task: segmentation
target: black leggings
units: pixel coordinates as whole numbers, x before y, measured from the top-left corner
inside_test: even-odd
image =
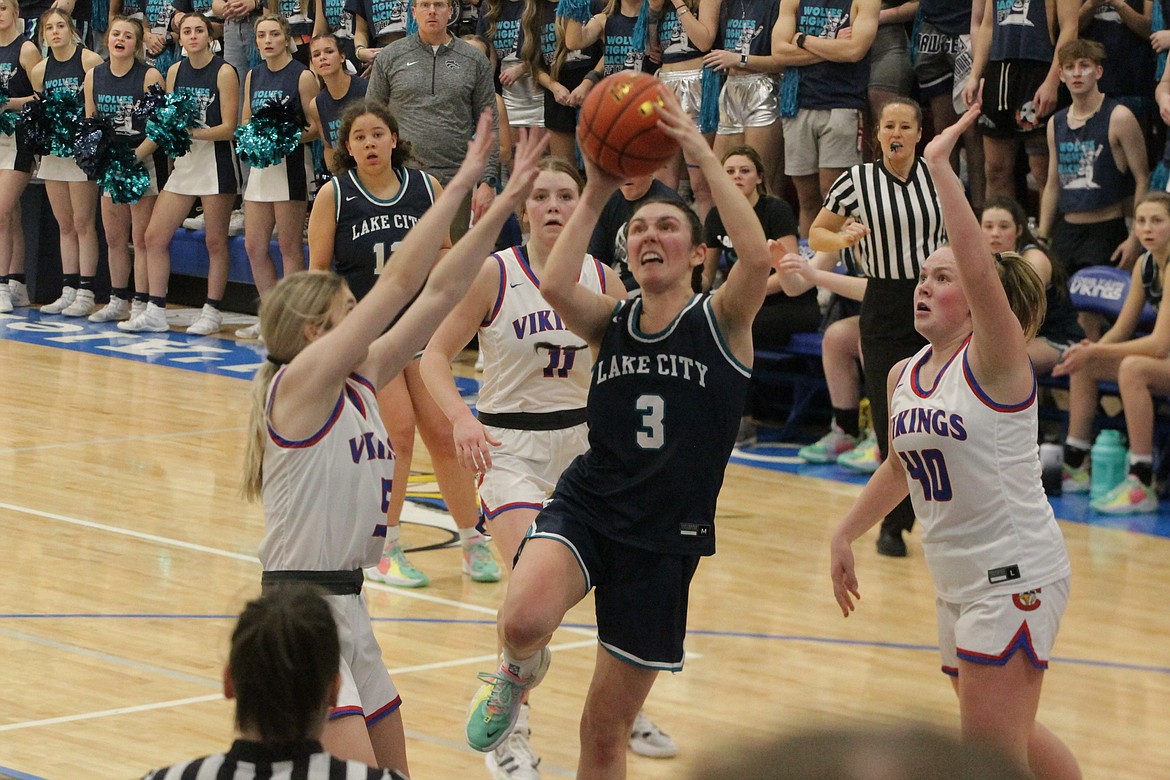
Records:
[[[888,432],[889,416],[887,379],[890,371],[898,362],[915,354],[927,342],[914,328],[913,308],[913,295],[917,280],[886,280],[869,278],[861,309],[859,326],[864,367],[865,387],[870,406],[874,431],[883,459],[889,452]],[[914,523],[914,512],[908,495],[883,521],[882,529],[889,532],[910,531]]]

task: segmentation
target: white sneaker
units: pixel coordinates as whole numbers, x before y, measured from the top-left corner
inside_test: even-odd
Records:
[[[258,320],[255,324],[239,330],[235,332],[236,337],[240,339],[251,340],[263,340],[261,334],[260,324]]]
[[[242,210],[234,210],[230,215],[228,232],[229,236],[236,236],[243,235],[244,231],[244,214]]]
[[[150,302],[142,314],[125,322],[119,322],[117,326],[120,330],[127,332],[165,332],[170,329],[166,319],[165,309]]]
[[[530,729],[528,723],[528,705],[522,703],[516,725],[510,735],[495,749],[485,754],[485,763],[492,780],[540,780],[539,765],[540,759],[534,755],[530,743]]]
[[[187,328],[186,332],[189,334],[205,336],[217,333],[221,330],[222,320],[222,315],[220,311],[209,304],[205,304],[200,314],[193,324]]]
[[[7,284],[2,284],[0,287],[0,313],[7,313],[13,311],[13,302],[10,290]]]
[[[116,296],[111,296],[107,305],[92,314],[88,318],[90,322],[100,323],[127,320],[130,316],[129,312],[130,306],[129,302]]]
[[[145,312],[147,305],[147,301],[141,300],[136,298],[131,301],[130,306],[129,319],[133,319],[139,316]]]
[[[92,290],[82,289],[77,291],[72,303],[60,312],[63,316],[74,317],[86,317],[92,313],[95,309],[94,294]]]
[[[16,308],[24,307],[28,307],[30,303],[25,283],[9,279],[8,286],[12,301],[12,305]]]
[[[676,756],[679,750],[673,739],[650,720],[644,712],[639,711],[634,722],[629,742],[630,747],[636,754],[653,758],[670,758]]]
[[[182,226],[183,228],[194,231],[199,230],[205,230],[206,226],[204,213],[200,213],[195,217],[188,218],[183,221]]]
[[[60,314],[74,301],[78,291],[74,288],[70,287],[64,287],[59,298],[51,303],[41,307],[40,312],[43,314]]]

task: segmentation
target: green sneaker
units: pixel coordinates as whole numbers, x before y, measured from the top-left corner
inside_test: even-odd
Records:
[[[462,572],[468,574],[472,581],[488,583],[498,582],[501,576],[499,567],[492,554],[488,540],[483,535],[463,544]]]
[[[400,542],[396,542],[385,550],[379,564],[375,567],[364,570],[366,578],[371,581],[393,586],[413,588],[421,588],[429,585],[429,577],[408,560]]]
[[[797,455],[806,462],[822,464],[835,462],[839,456],[854,449],[861,440],[848,434],[834,424],[828,433],[816,442],[799,449]]]
[[[875,434],[870,433],[867,438],[852,449],[839,456],[836,462],[838,465],[853,471],[870,474],[874,473],[882,462]]]
[[[1062,467],[1062,491],[1064,494],[1077,493],[1090,493],[1090,471],[1088,467],[1083,465],[1077,468],[1072,467],[1065,463]]]
[[[1095,511],[1107,514],[1136,514],[1153,513],[1158,511],[1158,501],[1152,487],[1144,485],[1138,478],[1130,474],[1119,484],[1103,496],[1090,502],[1091,508]]]
[[[506,739],[514,727],[520,712],[524,692],[538,685],[545,675],[551,662],[551,651],[546,646],[539,651],[538,667],[528,679],[522,679],[502,663],[496,673],[479,673],[478,678],[484,683],[470,702],[465,733],[468,745],[479,752],[490,752]]]

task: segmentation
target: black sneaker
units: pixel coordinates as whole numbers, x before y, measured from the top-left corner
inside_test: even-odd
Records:
[[[876,546],[877,552],[881,555],[892,557],[907,557],[907,547],[905,541],[903,540],[901,531],[890,531],[883,528],[880,533]]]

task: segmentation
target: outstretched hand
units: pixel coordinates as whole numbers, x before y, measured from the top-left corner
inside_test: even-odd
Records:
[[[467,152],[458,171],[448,184],[448,189],[453,185],[471,191],[481,181],[492,151],[497,143],[496,135],[492,127],[493,115],[490,108],[484,110],[479,117],[474,136],[468,144]]]
[[[549,144],[549,132],[539,129],[521,128],[518,132],[511,175],[501,197],[510,202],[514,208],[525,198],[539,172],[538,165]]]
[[[684,110],[675,94],[665,87],[659,87],[659,93],[662,103],[658,109],[659,120],[658,126],[667,136],[678,143],[689,161],[696,163],[705,155],[713,155],[710,147],[699,131],[693,119]]]
[[[949,165],[950,156],[964,132],[972,126],[981,113],[981,103],[975,103],[954,123],[936,135],[927,145],[923,153],[923,159],[930,165]]]

